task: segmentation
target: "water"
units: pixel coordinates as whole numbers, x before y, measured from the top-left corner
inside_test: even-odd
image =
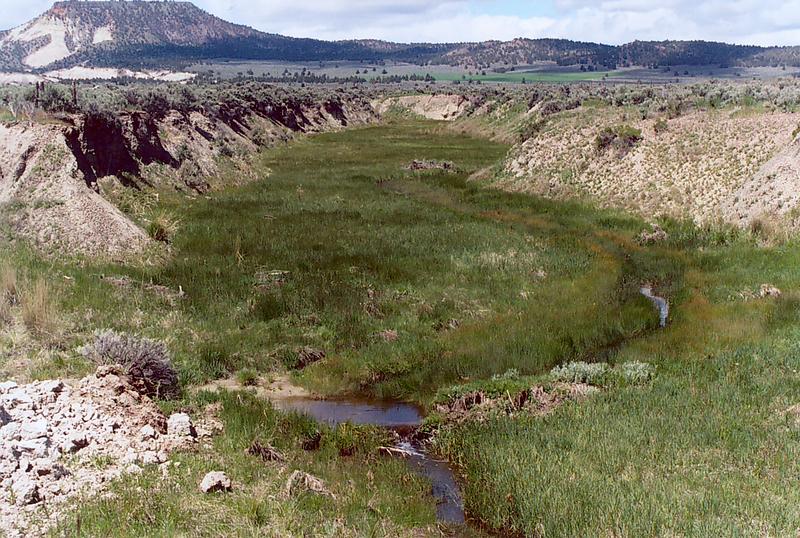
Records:
[[[368,400],[348,399],[317,400],[308,398],[296,397],[273,401],[273,407],[285,411],[294,411],[308,415],[320,422],[324,422],[332,426],[344,422],[375,425],[395,430],[410,427],[418,426],[423,419],[419,409],[409,404],[393,402],[373,402]]]
[[[669,303],[662,297],[656,296],[653,294],[652,287],[648,286],[644,286],[640,288],[641,294],[650,299],[659,311],[660,323],[660,327],[666,327],[669,314]]]
[[[305,414],[320,422],[326,423],[332,426],[345,422],[376,425],[402,433],[407,432],[421,424],[423,417],[419,408],[408,403],[374,401],[359,399],[347,399],[317,400],[308,398],[296,397],[273,400],[274,407],[284,411],[293,411]],[[409,440],[402,440],[395,447],[405,456],[408,463],[413,470],[429,479],[432,484],[432,493],[437,502],[437,519],[441,522],[453,524],[465,524],[465,518],[462,497],[454,476],[447,463],[430,457],[421,445]]]

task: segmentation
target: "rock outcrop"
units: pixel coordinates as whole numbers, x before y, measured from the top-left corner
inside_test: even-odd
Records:
[[[62,502],[76,495],[97,493],[108,482],[127,473],[141,472],[141,465],[164,464],[172,450],[195,447],[201,437],[209,437],[218,426],[203,422],[194,427],[188,415],[174,415],[168,419],[150,399],[139,394],[118,366],[102,366],[96,373],[72,385],[57,380],[18,385],[11,381],[0,383],[0,530],[10,537],[40,534],[47,529],[36,526],[54,521],[61,515]]]

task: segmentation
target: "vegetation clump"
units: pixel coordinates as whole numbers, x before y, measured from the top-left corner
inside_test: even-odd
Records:
[[[149,221],[147,225],[147,231],[149,236],[156,241],[167,243],[171,242],[180,225],[180,220],[166,212],[162,211],[155,214]]]
[[[98,364],[105,365],[118,364],[123,366],[135,385],[143,394],[162,399],[174,399],[180,396],[180,389],[177,372],[173,366],[169,353],[164,343],[144,338],[140,338],[111,330],[97,331],[93,342],[81,348],[81,353]]]
[[[638,361],[627,362],[613,368],[606,363],[588,363],[580,361],[557,366],[550,371],[550,378],[554,381],[568,383],[578,383],[597,386],[613,386],[621,382],[624,385],[644,385],[651,381],[655,374],[655,368],[650,364]]]
[[[241,386],[249,387],[254,386],[258,384],[258,372],[251,368],[243,368],[237,372],[236,376],[237,380]]]
[[[22,319],[28,330],[37,335],[42,336],[52,335],[55,331],[56,317],[55,308],[52,301],[52,291],[51,287],[45,279],[36,279],[25,292],[21,300],[22,312]]]
[[[641,130],[627,125],[622,125],[614,127],[608,127],[602,130],[597,136],[595,140],[595,147],[599,154],[611,148],[614,149],[619,157],[623,157],[639,143],[643,138]]]
[[[588,363],[582,361],[578,362],[572,362],[556,367],[551,370],[551,376],[554,381],[573,383],[580,383],[592,385],[602,385],[609,371],[609,367],[607,363]]]
[[[625,362],[617,368],[615,370],[621,378],[623,380],[629,384],[634,385],[642,385],[648,383],[655,376],[655,368],[650,364],[638,361]]]

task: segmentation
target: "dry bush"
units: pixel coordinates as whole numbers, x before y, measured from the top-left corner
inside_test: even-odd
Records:
[[[166,346],[161,342],[106,330],[96,332],[94,342],[83,347],[80,353],[99,364],[120,364],[125,368],[133,383],[142,394],[163,399],[174,399],[180,397],[180,390],[177,373],[172,364]]]
[[[6,301],[0,300],[0,327],[7,324],[11,322],[11,308],[10,304]]]
[[[54,334],[56,326],[56,314],[52,299],[53,292],[50,286],[46,280],[39,278],[30,285],[21,295],[20,304],[21,302],[22,320],[29,331],[40,336],[50,335]]]
[[[170,243],[180,226],[180,220],[164,210],[155,214],[150,220],[147,227],[148,235],[153,239],[160,242]]]
[[[11,265],[7,263],[3,263],[0,267],[0,302],[6,303],[9,305],[13,305],[17,303],[19,298],[18,279],[16,269]]]

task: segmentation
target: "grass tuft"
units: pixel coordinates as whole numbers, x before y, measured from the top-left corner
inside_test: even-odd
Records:
[[[236,377],[237,380],[240,385],[245,387],[254,386],[258,384],[259,375],[257,371],[251,368],[243,368],[237,372]]]
[[[57,323],[57,317],[56,310],[53,299],[53,291],[51,285],[43,278],[37,278],[22,295],[21,300],[22,320],[27,329],[38,336],[51,336],[55,334]]]
[[[0,302],[4,302],[8,305],[13,305],[17,303],[19,298],[18,281],[17,271],[14,266],[6,262],[0,265]]]
[[[149,236],[156,241],[167,243],[171,243],[175,235],[180,227],[181,221],[170,213],[162,210],[155,213],[150,219],[146,228]]]

